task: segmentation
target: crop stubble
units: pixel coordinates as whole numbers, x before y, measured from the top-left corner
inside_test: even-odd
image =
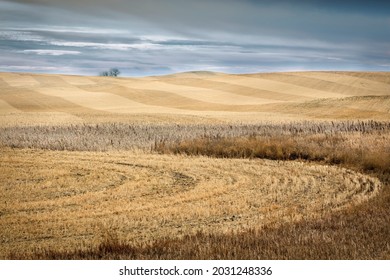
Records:
[[[266,225],[320,218],[332,212],[367,200],[378,192],[381,184],[377,179],[342,168],[307,164],[306,163],[262,160],[197,158],[192,157],[128,152],[103,154],[90,152],[70,152],[4,149],[1,156],[2,206],[1,211],[1,227],[2,259],[14,251],[22,255],[36,249],[54,249],[64,251],[77,248],[81,245],[86,247],[99,245],[102,232],[112,232],[129,244],[141,246],[155,240],[194,234],[199,231],[214,233],[240,232],[252,228],[260,228]]]

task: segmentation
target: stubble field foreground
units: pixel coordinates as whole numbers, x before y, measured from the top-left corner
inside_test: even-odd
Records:
[[[390,73],[320,72],[232,75],[218,73],[197,72],[158,77],[136,78],[112,78],[0,73],[0,259],[305,259],[390,259]]]

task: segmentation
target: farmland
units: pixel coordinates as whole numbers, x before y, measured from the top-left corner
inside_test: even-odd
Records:
[[[362,72],[306,72],[234,75],[205,72],[190,72],[158,77],[122,78],[0,73],[0,245],[0,259],[262,259],[388,259],[390,255],[390,74]]]

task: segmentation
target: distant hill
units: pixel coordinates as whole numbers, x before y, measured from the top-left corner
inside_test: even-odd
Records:
[[[296,119],[367,119],[390,120],[390,72],[292,72],[286,73],[229,74],[199,71],[180,73],[171,75],[135,78],[88,77],[82,76],[34,74],[22,73],[0,73],[0,114],[5,122],[9,121],[10,116],[27,117],[34,123],[34,118],[41,119],[47,118],[47,114],[52,114],[69,122],[78,121],[98,117],[112,121],[122,121],[128,117],[137,118],[142,115],[155,116],[157,121],[159,116],[166,116],[186,118],[202,118],[220,120],[250,121]]]

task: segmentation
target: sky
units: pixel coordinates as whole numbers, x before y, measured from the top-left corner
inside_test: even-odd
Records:
[[[116,67],[121,71],[121,76],[148,76],[190,71],[212,71],[230,73],[244,73],[321,70],[374,71],[390,71],[390,1],[328,0],[283,0],[279,1],[227,0],[60,0],[5,1],[0,0],[0,72],[13,72],[53,73],[96,76],[103,71]]]

